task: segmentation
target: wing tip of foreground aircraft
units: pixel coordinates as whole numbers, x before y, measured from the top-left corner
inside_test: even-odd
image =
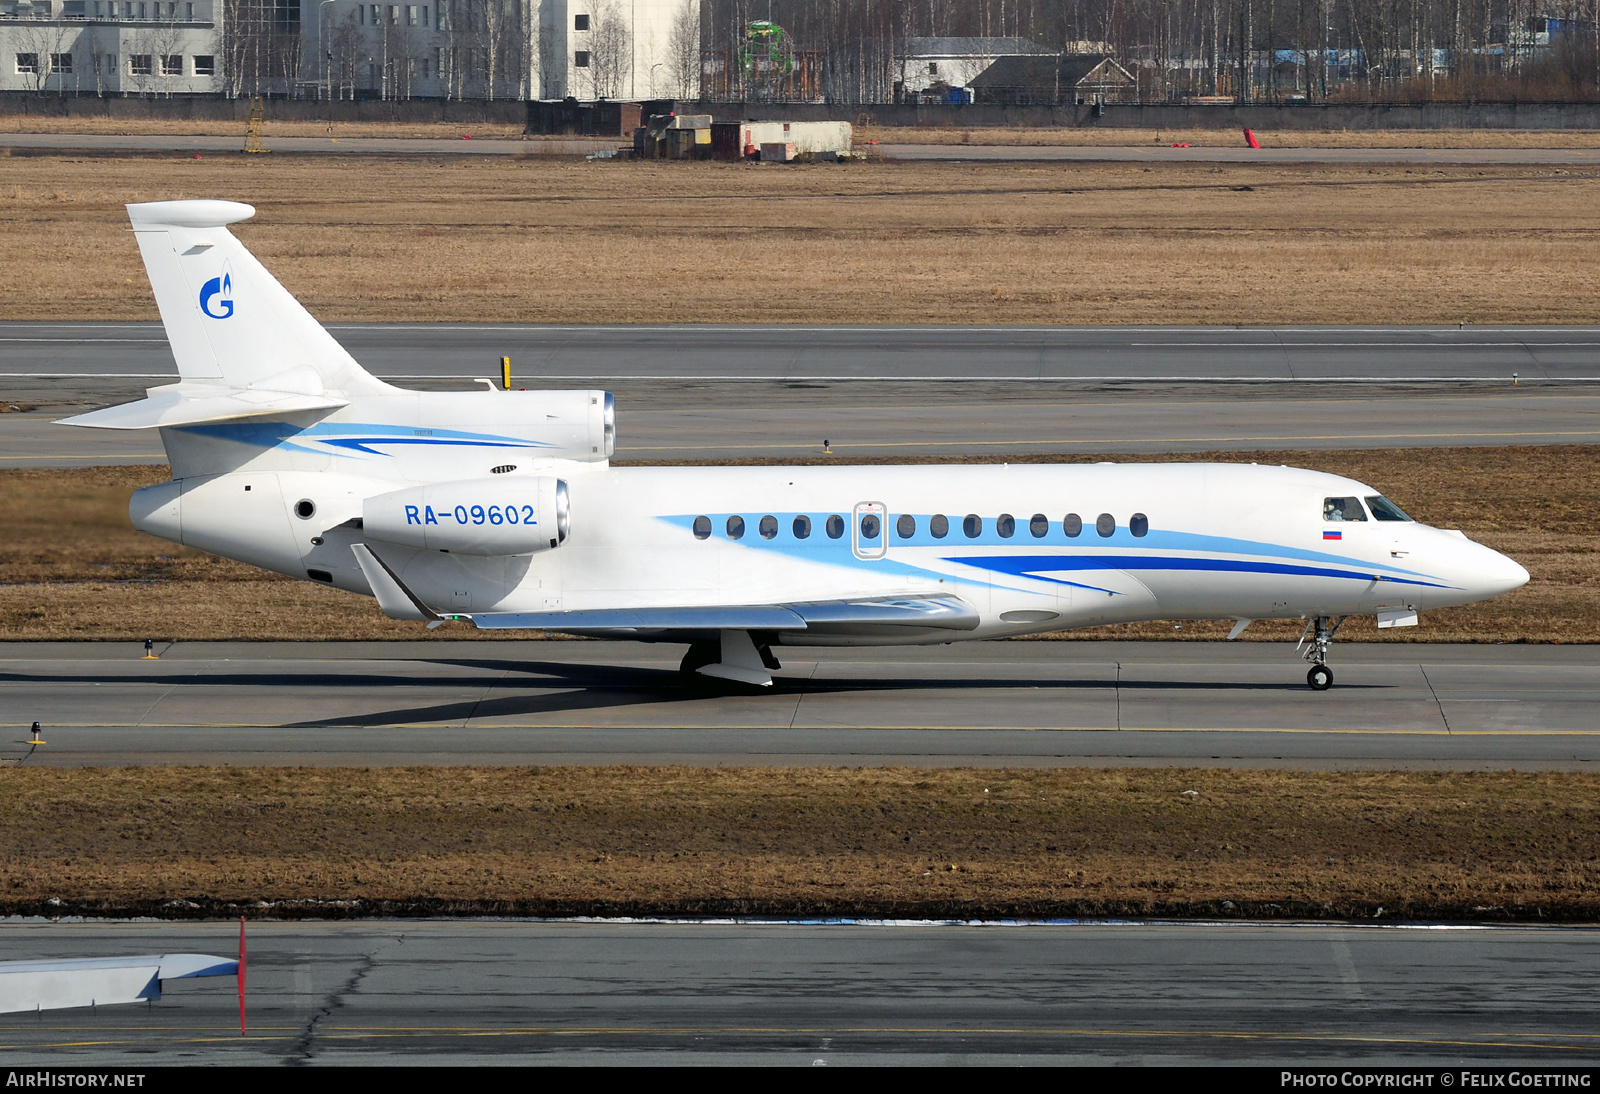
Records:
[[[63,424],[120,429],[160,428],[174,478],[135,493],[129,513],[139,530],[269,570],[374,597],[387,616],[434,626],[457,619],[483,629],[534,629],[688,644],[682,674],[767,686],[778,646],[940,643],[1163,618],[1235,619],[1234,639],[1250,618],[1307,619],[1302,645],[1313,690],[1331,686],[1327,649],[1348,616],[1390,613],[1387,627],[1415,624],[1417,610],[1487,599],[1527,581],[1522,566],[1464,537],[1403,532],[1410,518],[1364,484],[1310,470],[1231,465],[1070,465],[998,468],[612,468],[615,404],[607,391],[415,392],[394,388],[367,373],[226,229],[256,214],[246,203],[208,199],[128,204],[127,209],[181,378],[132,403],[64,418]]]

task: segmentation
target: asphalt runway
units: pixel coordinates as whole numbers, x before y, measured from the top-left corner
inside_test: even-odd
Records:
[[[619,458],[657,461],[820,456],[823,438],[843,457],[901,457],[1571,443],[1600,442],[1600,330],[1578,329],[1048,329],[602,327],[598,328],[338,326],[333,331],[371,371],[408,387],[460,387],[497,369],[500,355],[510,355],[519,384],[604,386],[618,394]],[[0,468],[163,462],[159,437],[147,432],[67,429],[51,420],[82,409],[141,398],[145,388],[175,379],[175,368],[159,325],[0,324],[0,399],[40,410],[0,416]]]
[[[1168,145],[1109,146],[1047,146],[916,144],[887,141],[877,145],[877,153],[887,160],[914,161],[1070,163],[1075,162],[1197,163],[1442,164],[1586,165],[1600,163],[1600,149],[1530,148],[1429,149],[1425,148],[1271,148],[1248,149],[1241,138],[1238,146],[1174,148]],[[527,139],[267,137],[260,142],[270,152],[289,154],[330,154],[384,156],[581,156],[631,146],[630,138],[562,139]],[[92,134],[0,134],[0,147],[26,152],[169,153],[241,153],[245,134],[231,136],[195,136]],[[463,123],[462,133],[470,133],[474,127]]]
[[[1520,1064],[1547,1070],[1593,1066],[1600,1054],[1593,1018],[1600,932],[1581,929],[1473,929],[1171,924],[990,925],[360,921],[340,923],[255,923],[248,929],[247,1037],[239,1037],[235,980],[171,981],[154,1004],[0,1016],[0,1065],[468,1063],[969,1064],[1006,1063],[1360,1065]],[[157,952],[236,953],[236,924],[13,922],[0,926],[0,948],[7,957],[91,956]]]
[[[682,646],[568,641],[421,643],[191,643],[159,648],[160,660],[144,660],[139,644],[9,643],[0,649],[0,757],[6,762],[67,766],[155,763],[329,765],[498,764],[908,765],[913,766],[1206,766],[1332,769],[1591,769],[1600,759],[1600,647],[1335,644],[1333,691],[1315,694],[1304,685],[1305,667],[1288,643],[995,642],[919,648],[777,651],[785,666],[770,693],[714,695],[681,687],[676,676]],[[44,745],[31,748],[27,728],[40,720]]]

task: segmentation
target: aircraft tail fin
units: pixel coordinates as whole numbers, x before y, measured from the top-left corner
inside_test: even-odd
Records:
[[[255,215],[252,205],[218,200],[181,200],[126,205],[181,379],[188,384],[291,393],[308,397],[388,391],[388,386],[366,372],[225,227]]]

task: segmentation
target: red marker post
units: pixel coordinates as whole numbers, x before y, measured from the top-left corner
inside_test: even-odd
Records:
[[[246,1036],[246,1021],[245,998],[247,960],[246,956],[245,919],[241,915],[240,924],[237,982],[239,1003],[240,1029],[241,1037]]]

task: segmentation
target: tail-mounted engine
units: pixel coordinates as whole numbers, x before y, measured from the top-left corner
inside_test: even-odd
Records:
[[[363,531],[368,538],[420,548],[484,556],[523,555],[555,548],[568,537],[570,522],[566,482],[547,476],[521,476],[459,480],[414,487],[365,499],[363,510]]]

